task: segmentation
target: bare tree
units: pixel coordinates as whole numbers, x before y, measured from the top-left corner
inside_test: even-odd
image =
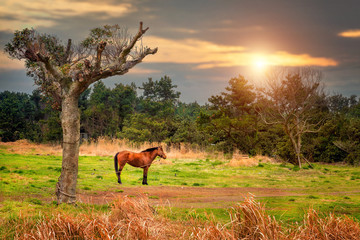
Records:
[[[323,89],[321,85],[322,73],[318,70],[308,67],[297,68],[275,67],[268,70],[266,77],[267,87],[261,90],[265,106],[259,112],[266,124],[280,124],[284,127],[284,131],[291,141],[298,165],[301,169],[301,163],[304,158],[301,153],[302,143],[302,136],[306,133],[310,133],[317,132],[320,124],[323,120],[314,118],[314,112],[320,97],[324,97]]]
[[[101,79],[124,74],[150,54],[155,54],[158,50],[136,45],[148,29],[144,29],[141,21],[139,29],[135,36],[130,36],[126,31],[116,25],[93,29],[87,38],[79,44],[73,44],[70,38],[65,46],[54,36],[39,33],[32,29],[26,29],[14,32],[14,38],[6,45],[5,50],[11,57],[26,60],[27,75],[31,75],[44,94],[51,96],[55,104],[61,112],[61,121],[63,132],[63,147],[62,170],[57,185],[56,192],[58,203],[74,203],[76,199],[76,190],[78,170],[79,145],[80,137],[80,114],[78,106],[79,96],[93,83]]]

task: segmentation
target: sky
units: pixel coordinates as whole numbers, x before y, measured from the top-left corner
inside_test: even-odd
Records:
[[[133,82],[138,86],[149,78],[158,80],[165,75],[170,77],[181,93],[180,100],[184,102],[196,101],[201,104],[206,103],[209,97],[224,91],[230,78],[243,75],[253,84],[262,85],[264,81],[264,70],[272,65],[299,67],[311,66],[323,72],[323,83],[328,94],[360,95],[360,0],[293,0],[121,0],[84,1],[72,0],[0,0],[0,91],[10,91],[31,93],[36,87],[32,79],[26,76],[24,65],[21,61],[9,59],[3,49],[6,43],[10,41],[15,30],[26,28],[35,28],[38,32],[57,35],[65,44],[70,37],[76,43],[87,37],[90,29],[108,24],[117,24],[128,29],[130,33],[136,34],[140,21],[144,21],[144,26],[149,28],[142,40],[143,44],[152,48],[158,47],[158,53],[147,57],[127,74],[102,80],[107,86],[113,87],[115,83],[129,84]]]

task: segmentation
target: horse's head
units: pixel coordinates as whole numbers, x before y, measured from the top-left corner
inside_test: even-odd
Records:
[[[166,159],[166,156],[163,150],[162,146],[161,146],[159,147],[158,148],[158,154],[157,152],[158,156],[159,156],[164,159]]]

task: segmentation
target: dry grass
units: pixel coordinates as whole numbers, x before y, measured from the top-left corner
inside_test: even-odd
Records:
[[[168,158],[177,159],[181,158],[184,159],[204,159],[212,154],[212,156],[216,155],[222,155],[224,154],[212,153],[208,153],[203,151],[199,148],[192,146],[189,144],[182,144],[178,147],[167,147],[167,145],[163,143],[151,143],[147,142],[139,143],[134,143],[129,141],[125,139],[115,139],[99,138],[97,142],[87,142],[83,143],[80,147],[80,154],[90,156],[106,156],[113,155],[117,152],[125,150],[136,152],[139,152],[145,149],[162,145],[165,151]]]
[[[127,197],[120,197],[113,204],[110,213],[97,215],[93,214],[88,215],[84,214],[74,216],[55,212],[37,220],[23,216],[15,220],[2,220],[0,225],[9,231],[2,237],[18,239],[73,239],[196,239],[200,240],[227,239],[267,240],[296,239],[318,239],[322,240],[339,239],[359,239],[360,233],[359,223],[348,217],[336,217],[332,214],[322,218],[314,210],[310,209],[302,223],[284,229],[280,222],[266,214],[264,206],[254,201],[253,197],[249,197],[243,202],[234,207],[231,213],[232,221],[226,225],[219,224],[209,218],[206,222],[193,219],[181,222],[175,222],[156,214],[155,210],[149,205],[146,197],[135,199]]]
[[[27,140],[19,140],[15,142],[0,142],[0,146],[2,146],[8,150],[6,151],[13,153],[26,155],[27,154],[51,155],[56,155],[58,156],[62,154],[62,150],[61,145],[57,144],[39,144],[31,142]]]
[[[161,218],[157,218],[154,214],[154,209],[147,203],[147,198],[143,197],[135,200],[128,197],[120,197],[113,204],[110,213],[99,215],[91,215],[81,214],[76,216],[68,215],[64,213],[53,213],[38,220],[31,220],[31,218],[21,217],[15,225],[15,229],[14,239],[36,239],[40,240],[55,239],[136,239],[170,239],[172,232],[167,229],[172,229],[168,223]],[[14,225],[13,221],[6,224],[10,225]]]
[[[278,162],[278,161],[272,158],[266,156],[262,156],[258,155],[253,157],[249,157],[248,155],[242,154],[238,152],[235,152],[229,162],[228,165],[233,167],[244,166],[255,166],[259,164],[260,163],[274,163]]]
[[[268,216],[265,212],[265,207],[259,203],[255,201],[253,197],[247,197],[243,203],[235,207],[232,215],[233,223],[234,234],[237,239],[271,239],[273,240],[288,239],[286,235],[283,233],[282,228],[279,222],[273,217]]]
[[[304,219],[303,224],[296,229],[291,235],[292,239],[326,240],[331,239],[338,239],[355,240],[360,239],[360,226],[358,222],[353,222],[355,221],[347,216],[337,217],[332,214],[322,218],[314,209],[310,209]]]
[[[80,156],[113,156],[117,152],[124,150],[127,150],[135,152],[139,152],[145,149],[161,145],[164,146],[164,149],[168,158],[173,159],[214,159],[230,161],[229,166],[252,166],[256,165],[260,162],[276,162],[274,159],[263,156],[258,156],[249,158],[248,155],[244,155],[238,152],[233,153],[232,159],[227,159],[224,154],[224,153],[216,151],[206,151],[197,146],[194,146],[190,144],[181,144],[176,147],[167,147],[166,144],[158,143],[151,143],[147,142],[141,143],[133,143],[125,139],[113,139],[99,138],[98,141],[83,142],[80,146]],[[0,142],[0,146],[4,146],[8,152],[25,155],[26,154],[52,155],[61,156],[62,152],[61,144],[38,144],[30,142],[26,140],[20,140],[15,142]],[[165,160],[161,160],[161,164],[171,164],[171,161]]]

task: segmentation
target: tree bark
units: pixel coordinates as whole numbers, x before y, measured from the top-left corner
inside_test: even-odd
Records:
[[[61,121],[63,132],[63,151],[62,168],[61,175],[58,180],[56,192],[58,204],[63,203],[76,203],[76,190],[78,171],[79,146],[80,138],[80,113],[78,107],[78,97],[66,95],[62,100],[62,104]]]
[[[299,168],[302,168],[301,159],[302,161],[301,157],[302,159],[301,154],[301,137],[300,133],[297,137],[297,144],[296,151],[298,163],[299,164]]]

